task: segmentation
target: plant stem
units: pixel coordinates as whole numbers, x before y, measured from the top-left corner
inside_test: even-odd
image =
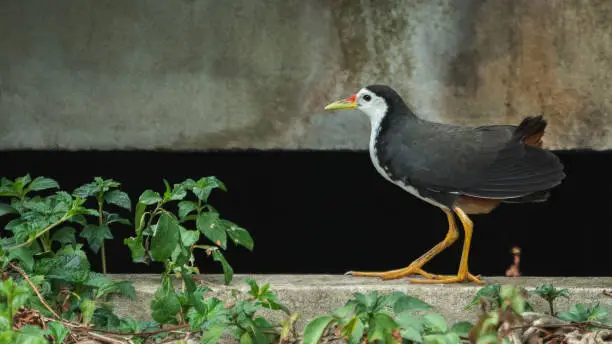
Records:
[[[550,299],[548,300],[547,300],[549,305],[550,313],[551,316],[555,316],[554,310],[553,301],[554,300]]]
[[[147,223],[146,227],[143,228],[143,230],[151,226],[154,218],[159,213],[160,209],[162,209],[163,202],[158,202],[157,206],[155,208],[151,213],[150,217]],[[152,236],[147,236],[146,240],[145,241],[145,251],[147,252],[149,251],[150,241],[150,237]]]
[[[51,247],[50,232],[46,232],[40,239],[43,247],[44,252],[48,252],[51,251]]]
[[[65,221],[73,215],[65,215],[56,222],[48,226],[40,232],[36,234],[37,235],[32,238],[31,238],[24,242],[18,245],[8,248],[7,251],[9,251],[22,247],[26,246],[30,244],[41,236],[48,232],[53,228]]]
[[[106,257],[105,250],[105,240],[102,240],[101,247],[102,271],[103,270],[103,275],[107,275]],[[103,200],[100,198],[98,198],[98,202],[99,222],[99,227],[103,226]]]
[[[19,273],[28,283],[33,290],[37,295],[42,304],[46,307],[55,318],[61,320],[61,317],[55,312],[53,310],[48,304],[40,293],[39,291],[27,275],[24,270],[12,263],[8,263],[8,264],[11,268]],[[9,308],[12,303],[10,301],[9,303]]]

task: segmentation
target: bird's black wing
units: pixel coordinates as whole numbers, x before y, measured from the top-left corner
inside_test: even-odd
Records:
[[[563,167],[558,158],[550,152],[524,144],[516,134],[518,126],[493,126],[475,127],[452,126],[435,123],[421,122],[417,131],[410,127],[411,123],[390,128],[383,144],[386,148],[381,156],[382,161],[391,174],[411,185],[431,191],[474,196],[478,197],[503,199],[519,197],[543,190],[549,189],[559,184],[564,177]]]

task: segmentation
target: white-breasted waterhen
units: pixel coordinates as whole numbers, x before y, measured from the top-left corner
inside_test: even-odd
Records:
[[[490,125],[477,127],[445,124],[427,121],[416,116],[394,89],[385,85],[370,85],[350,97],[326,105],[325,110],[358,109],[370,118],[371,126],[369,152],[373,165],[384,178],[424,201],[440,208],[447,215],[449,227],[447,237],[405,268],[382,272],[347,272],[354,276],[367,276],[393,279],[418,274],[426,278],[410,280],[417,283],[450,283],[472,281],[481,284],[482,280],[468,272],[468,261],[473,225],[468,214],[488,214],[502,203],[544,202],[548,199],[550,189],[560,184],[565,177],[564,167],[556,155],[542,148],[542,139],[547,123],[542,116],[525,117],[519,125]],[[459,268],[457,276],[443,276],[431,274],[422,269],[423,265],[456,241],[459,235],[455,221],[455,213],[461,221],[465,236]]]

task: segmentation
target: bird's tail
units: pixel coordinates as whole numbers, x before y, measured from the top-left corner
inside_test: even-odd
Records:
[[[513,135],[513,139],[522,141],[528,145],[537,147],[541,147],[542,143],[542,137],[544,134],[545,129],[547,125],[547,121],[543,119],[542,114],[537,116],[529,116],[524,118],[521,122],[516,128]]]

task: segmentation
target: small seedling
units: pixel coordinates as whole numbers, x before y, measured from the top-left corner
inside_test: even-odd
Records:
[[[531,292],[547,301],[549,308],[550,315],[555,316],[556,314],[554,308],[554,302],[557,298],[562,297],[569,298],[569,293],[567,289],[557,289],[553,286],[549,284],[537,286],[535,290]]]

